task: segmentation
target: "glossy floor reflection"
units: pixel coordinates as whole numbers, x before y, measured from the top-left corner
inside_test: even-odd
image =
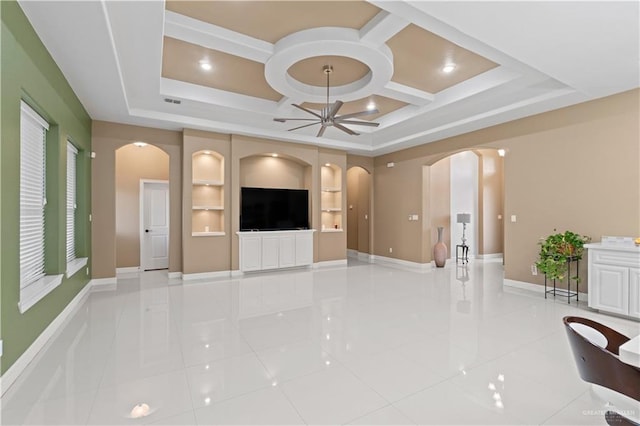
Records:
[[[632,337],[640,333],[639,323],[591,312],[581,303],[547,300],[541,295],[503,286],[502,263],[476,260],[465,267],[455,265],[425,273],[354,262],[347,267],[251,275],[238,279],[183,284],[166,278],[166,272],[151,272],[120,278],[115,289],[93,293],[2,398],[1,424],[461,424],[604,424],[605,405],[578,376],[560,319],[567,314],[594,318]],[[137,411],[147,415],[133,419]]]

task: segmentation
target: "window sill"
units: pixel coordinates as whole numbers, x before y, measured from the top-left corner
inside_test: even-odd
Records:
[[[77,258],[67,264],[66,269],[66,278],[68,278],[72,276],[85,266],[87,263],[88,259],[89,258],[86,257],[82,258]]]
[[[63,274],[58,275],[48,275],[32,283],[20,291],[20,301],[18,305],[20,313],[23,314],[45,296],[48,294],[61,284],[63,276]]]

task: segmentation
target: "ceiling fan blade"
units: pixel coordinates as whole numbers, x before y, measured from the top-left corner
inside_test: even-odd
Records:
[[[322,125],[317,135],[317,137],[321,137],[324,133],[327,127],[328,126]]]
[[[334,123],[345,124],[354,125],[371,126],[375,127],[379,126],[380,123],[374,122],[361,121],[351,120],[344,120],[337,118],[335,120],[334,118]]]
[[[343,105],[343,102],[339,100],[336,100],[330,107],[328,113],[328,118],[332,118],[335,117],[336,114]]]
[[[273,121],[279,122],[283,123],[287,121],[317,121],[317,119],[315,118],[274,118]]]
[[[292,104],[292,106],[293,106],[304,111],[317,117],[322,120],[322,116],[311,110],[296,104]]]
[[[320,121],[316,121],[316,122],[308,124],[307,124],[297,127],[290,129],[287,130],[289,131],[297,130],[299,129],[307,127],[318,124],[320,124]]]
[[[360,134],[338,123],[334,122],[333,125],[336,128],[351,135],[358,135]]]
[[[341,118],[339,119],[344,119],[353,118],[366,115],[370,115],[379,113],[379,110],[375,109],[371,110],[369,110],[352,113],[342,115],[338,117],[335,117],[336,119]]]

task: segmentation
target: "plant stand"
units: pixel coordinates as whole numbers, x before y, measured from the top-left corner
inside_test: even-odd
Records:
[[[568,304],[570,304],[572,298],[575,297],[577,303],[579,300],[578,286],[579,276],[579,258],[573,257],[567,259],[567,270],[566,275],[567,285],[567,289],[562,289],[556,288],[556,279],[553,279],[553,289],[547,289],[547,276],[545,273],[545,299],[547,298],[547,294],[551,294],[555,297],[556,296],[567,297]],[[571,291],[571,265],[575,263],[575,268],[576,286],[575,291]]]

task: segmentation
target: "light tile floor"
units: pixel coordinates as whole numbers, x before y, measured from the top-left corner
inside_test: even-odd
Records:
[[[543,298],[542,294],[504,287],[501,262],[473,260],[466,268],[469,281],[460,281],[464,267],[449,263],[448,268],[421,273],[352,261],[347,267],[249,275],[244,278],[193,283],[168,280],[166,272],[150,272],[120,278],[114,290],[94,292],[2,398],[1,424],[14,424],[562,424],[604,424],[605,403],[578,376],[561,321],[564,315],[586,316],[613,327],[630,336],[640,334],[639,323],[592,312],[581,303]],[[131,419],[131,409],[142,402],[151,408],[147,417]]]

